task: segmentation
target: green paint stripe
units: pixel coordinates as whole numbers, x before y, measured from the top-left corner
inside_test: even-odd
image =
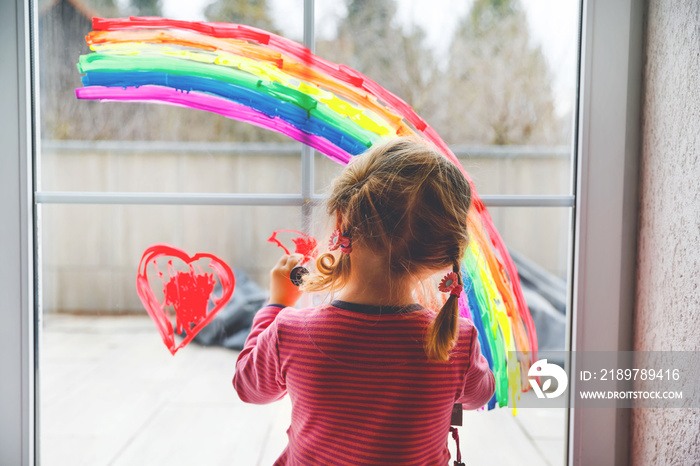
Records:
[[[302,92],[277,82],[263,80],[258,77],[237,68],[198,62],[177,58],[147,56],[113,55],[93,53],[86,55],[82,55],[79,60],[78,68],[81,73],[92,71],[150,71],[214,79],[243,87],[298,106],[328,124],[352,137],[368,148],[381,137],[359,126],[350,119],[333,111],[325,104]]]

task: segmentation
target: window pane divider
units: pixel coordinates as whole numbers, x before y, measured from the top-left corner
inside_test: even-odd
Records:
[[[159,153],[165,155],[188,154],[265,155],[298,156],[305,146],[298,142],[247,142],[233,141],[221,142],[191,141],[132,141],[110,140],[41,140],[42,150],[73,155],[83,153],[89,155],[102,152],[132,154],[137,155]],[[572,157],[572,148],[568,146],[488,145],[453,145],[449,148],[462,161],[468,163],[471,158],[520,159],[531,159],[548,158],[559,159]],[[310,149],[311,152],[321,153]]]
[[[301,215],[302,231],[310,235],[312,228],[313,209],[314,203],[310,201],[314,196],[314,150],[309,145],[305,144],[301,148],[301,194],[304,199],[301,210]],[[304,0],[303,15],[303,44],[313,53],[315,53],[315,5],[314,0]]]
[[[263,194],[245,193],[202,193],[142,192],[102,192],[42,191],[35,194],[37,204],[86,204],[165,205],[206,205],[271,206],[312,206],[321,204],[327,197],[320,195],[305,196],[298,194],[283,194],[267,193]],[[572,207],[574,203],[574,195],[481,195],[481,199],[487,207]]]

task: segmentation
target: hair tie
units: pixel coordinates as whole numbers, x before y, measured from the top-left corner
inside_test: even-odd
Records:
[[[342,253],[348,254],[352,252],[351,237],[350,233],[341,233],[340,229],[335,229],[332,234],[328,246],[330,251],[334,251],[340,248]]]
[[[439,284],[438,288],[441,292],[450,293],[450,295],[460,297],[463,287],[459,283],[459,279],[458,275],[454,272],[448,272]]]

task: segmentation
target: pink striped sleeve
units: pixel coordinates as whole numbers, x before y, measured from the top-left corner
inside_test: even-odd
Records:
[[[237,358],[235,373],[233,379],[233,385],[241,400],[248,403],[265,404],[281,399],[286,393],[286,384],[281,375],[278,350],[278,339],[276,319],[277,315],[283,308],[275,306],[266,306],[257,313],[253,321],[251,332],[246,341],[243,349]]]
[[[481,353],[476,327],[471,327],[469,365],[466,374],[464,387],[461,396],[456,402],[463,404],[464,409],[476,409],[481,407],[487,403],[493,395],[495,390],[495,379],[486,359]]]

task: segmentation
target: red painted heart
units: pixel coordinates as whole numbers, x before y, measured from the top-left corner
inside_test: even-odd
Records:
[[[148,247],[140,261],[136,284],[138,296],[155,324],[166,346],[173,355],[192,340],[197,333],[209,323],[232,296],[235,286],[235,280],[231,267],[213,255],[205,253],[199,253],[192,256],[177,248],[164,244],[158,244]],[[162,282],[163,301],[157,298],[149,281],[149,265],[153,275]],[[222,293],[221,297],[215,297],[212,293],[217,280],[221,283]],[[188,267],[186,271],[177,270],[172,259],[179,260]],[[167,276],[158,269],[158,258],[166,262]],[[176,346],[174,334],[186,335],[180,344]],[[201,266],[210,268],[211,273],[206,273]],[[173,312],[176,319],[175,325],[171,324]],[[213,302],[213,308],[207,310],[209,302]]]

